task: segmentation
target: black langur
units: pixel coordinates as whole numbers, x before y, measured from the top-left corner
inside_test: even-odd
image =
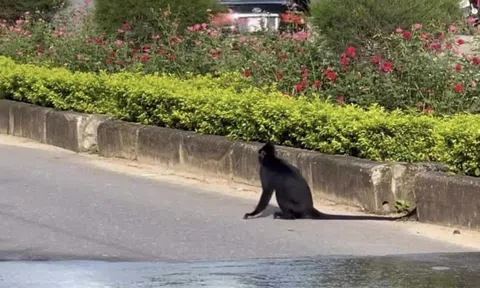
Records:
[[[281,159],[276,156],[274,144],[266,143],[263,147],[258,150],[258,159],[260,163],[260,177],[262,189],[262,193],[259,201],[253,212],[244,214],[244,220],[261,213],[266,208],[275,190],[277,202],[281,210],[273,215],[274,219],[313,219],[336,220],[376,220],[393,221],[410,217],[416,213],[416,208],[406,215],[398,217],[367,216],[347,215],[334,215],[322,213],[315,208],[313,204],[313,199],[310,188],[307,182],[300,172],[298,168]]]

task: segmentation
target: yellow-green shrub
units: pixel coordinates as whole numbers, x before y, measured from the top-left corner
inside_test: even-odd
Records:
[[[448,164],[454,171],[469,175],[480,176],[480,116],[470,115],[459,115],[446,118],[436,118],[426,115],[413,115],[400,112],[387,113],[382,109],[374,106],[368,111],[352,106],[343,107],[326,103],[319,100],[291,99],[279,93],[248,87],[239,75],[225,75],[219,78],[192,76],[185,80],[166,75],[152,75],[146,76],[130,73],[107,74],[73,73],[61,68],[50,69],[31,65],[19,65],[4,57],[0,57],[0,93],[11,99],[64,110],[72,110],[89,113],[99,113],[111,115],[123,120],[225,136],[234,139],[253,141],[273,141],[278,144],[316,150],[331,154],[345,154],[380,161],[438,161]]]

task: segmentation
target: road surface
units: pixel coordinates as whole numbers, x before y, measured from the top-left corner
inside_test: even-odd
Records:
[[[0,238],[0,260],[116,260],[120,261],[199,260],[231,260],[340,255],[376,255],[448,252],[467,252],[476,250],[409,233],[405,229],[410,223],[384,223],[368,221],[323,221],[307,220],[285,221],[272,219],[272,209],[263,218],[242,220],[244,213],[253,210],[257,199],[233,197],[187,184],[183,185],[159,181],[142,176],[116,172],[91,164],[88,157],[59,149],[33,149],[0,142]]]

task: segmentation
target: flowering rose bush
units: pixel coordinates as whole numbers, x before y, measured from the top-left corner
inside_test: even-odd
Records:
[[[226,35],[217,27],[208,23],[197,23],[184,31],[179,29],[178,20],[165,10],[158,24],[161,29],[151,35],[150,41],[137,45],[131,38],[132,23],[124,23],[114,35],[99,32],[88,9],[78,9],[69,14],[57,17],[53,23],[46,23],[30,14],[11,25],[4,22],[0,25],[0,54],[11,57],[21,62],[41,65],[65,67],[72,71],[98,72],[103,71],[111,73],[124,71],[150,74],[155,73],[176,75],[181,78],[209,74],[215,77],[227,72],[237,72],[243,76],[245,85],[251,85],[269,90],[276,89],[291,97],[304,96],[308,99],[321,99],[342,105],[352,103],[367,108],[375,102],[389,110],[397,109],[417,111],[436,115],[463,112],[476,113],[480,111],[478,87],[480,58],[455,54],[458,46],[464,44],[454,38],[455,26],[444,29],[433,27],[424,27],[420,24],[413,25],[409,30],[398,29],[381,41],[384,45],[373,54],[349,46],[339,55],[327,49],[322,39],[310,31],[277,34],[271,33]]]

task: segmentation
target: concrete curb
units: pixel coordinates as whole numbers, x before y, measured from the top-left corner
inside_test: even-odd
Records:
[[[220,136],[200,135],[190,132],[152,126],[147,126],[110,119],[106,116],[56,111],[52,109],[6,100],[0,100],[0,133],[29,138],[41,142],[78,152],[86,152],[97,153],[101,156],[124,158],[150,164],[161,164],[207,176],[211,175],[243,183],[259,186],[258,169],[256,154],[261,144],[232,141]],[[315,198],[322,198],[345,204],[363,207],[366,211],[377,212],[383,211],[386,203],[392,209],[397,199],[409,200],[413,203],[417,202],[420,221],[450,225],[456,225],[480,229],[480,179],[472,177],[450,177],[438,172],[444,168],[440,165],[425,163],[412,164],[398,163],[386,164],[347,156],[327,155],[315,152],[278,146],[279,155],[297,166],[310,184]]]

